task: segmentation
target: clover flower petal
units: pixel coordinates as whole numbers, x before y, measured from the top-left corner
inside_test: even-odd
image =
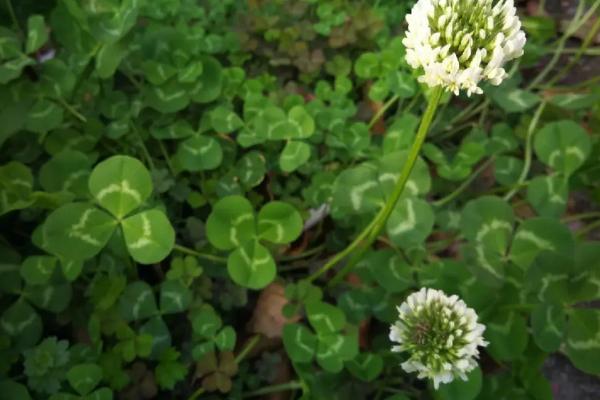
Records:
[[[466,375],[477,366],[477,359],[479,355],[478,347],[488,345],[483,336],[485,326],[477,322],[477,314],[455,295],[448,296],[442,291],[423,287],[421,290],[412,294],[398,307],[399,319],[391,326],[389,336],[390,340],[398,344],[392,347],[392,351],[399,352],[408,352],[409,359],[400,365],[407,373],[416,372],[420,379],[427,378],[433,380],[434,388],[438,388],[440,383],[447,383],[458,377],[466,381]]]
[[[423,73],[418,80],[432,87],[441,86],[457,95],[463,89],[469,97],[472,93],[481,94],[480,82],[486,80],[497,86],[506,78],[505,63],[521,56],[526,40],[513,0],[418,0],[406,18],[408,27],[403,43],[407,49],[406,60],[414,69],[421,68]]]

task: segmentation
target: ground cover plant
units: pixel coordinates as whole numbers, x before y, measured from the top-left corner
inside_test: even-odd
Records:
[[[0,398],[15,399],[364,399],[387,400],[553,399],[552,384],[540,370],[550,355],[563,354],[576,368],[590,375],[600,375],[600,74],[582,79],[579,67],[597,54],[600,2],[575,1],[572,15],[560,20],[548,13],[551,1],[517,3],[507,0],[375,0],[245,0],[2,0],[0,12]]]

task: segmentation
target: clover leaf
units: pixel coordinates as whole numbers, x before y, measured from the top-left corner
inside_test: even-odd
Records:
[[[484,196],[477,199],[469,201],[464,208],[461,219],[461,230],[463,234],[469,241],[469,245],[464,247],[465,256],[470,261],[469,265],[475,273],[487,282],[493,285],[499,285],[504,278],[505,263],[503,259],[508,248],[513,230],[514,218],[513,210],[508,203],[498,197]]]
[[[346,365],[351,374],[365,382],[370,382],[376,379],[380,375],[383,370],[384,364],[383,358],[378,354],[366,352],[368,353],[359,353],[353,360],[349,361]]]
[[[180,353],[173,348],[169,348],[162,353],[160,361],[155,370],[156,379],[161,388],[166,389],[173,389],[176,383],[184,379],[187,373],[187,369],[185,365],[178,360]]]
[[[47,283],[52,275],[56,267],[57,259],[51,256],[29,256],[23,263],[20,270],[21,275],[26,282],[33,285],[39,285]]]
[[[38,313],[25,300],[21,299],[15,302],[5,310],[0,318],[0,326],[3,332],[14,340],[14,345],[18,348],[26,348],[35,345],[42,335],[42,320]]]
[[[288,141],[281,153],[279,159],[279,163],[282,171],[287,172],[293,172],[309,160],[311,152],[310,147],[307,143],[300,141]]]
[[[102,370],[97,364],[79,364],[70,368],[66,375],[68,381],[72,388],[81,395],[84,396],[90,393],[100,382],[103,376]]]
[[[192,301],[192,293],[184,284],[179,281],[173,280],[168,280],[161,285],[160,298],[160,309],[163,314],[176,313],[183,312],[188,309]]]
[[[257,220],[257,231],[258,237],[277,244],[284,244],[289,243],[296,239],[300,234],[302,230],[303,224],[302,218],[295,208],[289,204],[279,201],[268,202],[259,212]]]
[[[88,203],[70,203],[59,208],[49,214],[42,228],[42,238],[44,249],[61,258],[72,260],[82,260],[90,258],[98,254],[105,246],[119,223],[104,211]]]
[[[119,310],[124,319],[128,321],[133,321],[148,318],[156,314],[158,310],[152,289],[146,282],[138,281],[130,284],[126,287],[119,301]]]
[[[410,266],[397,254],[392,249],[375,251],[368,254],[362,261],[360,265],[365,266],[369,269],[376,282],[387,291],[390,293],[399,293],[404,291],[414,283]]]
[[[141,162],[134,158],[127,156],[114,156],[99,163],[93,170],[89,180],[89,189],[98,204],[107,210],[117,218],[120,219],[143,204],[150,195],[152,191],[152,182],[150,174]]]
[[[569,120],[548,123],[536,134],[534,142],[534,148],[539,159],[552,168],[566,175],[570,175],[582,165],[590,154],[591,144],[589,136],[583,128],[578,124]]]
[[[317,345],[317,338],[308,328],[300,324],[286,324],[283,329],[283,334],[282,336],[284,345],[287,353],[292,360],[299,363],[305,363],[309,362],[313,359]]]
[[[7,164],[0,166],[0,196],[3,200],[0,204],[0,215],[13,210],[21,209],[27,207],[33,202],[31,197],[33,186],[33,176],[30,169],[22,163],[12,161]]]
[[[542,349],[547,352],[552,352],[558,350],[562,342],[566,329],[566,316],[563,307],[557,304],[547,303],[540,303],[535,306],[531,312],[531,321],[533,337],[536,344]]]
[[[129,252],[133,259],[143,264],[150,264],[164,259],[171,251],[175,242],[175,233],[169,221],[163,212],[156,209],[141,212],[125,219],[121,223],[126,244]]]
[[[525,319],[520,315],[514,312],[498,313],[490,320],[486,322],[486,338],[490,343],[488,350],[493,358],[500,361],[506,361],[513,360],[521,356],[527,346],[529,338],[527,331],[527,324]]]
[[[379,159],[374,163],[364,163],[341,172],[335,181],[333,188],[332,213],[334,217],[342,217],[354,215],[370,214],[380,209],[385,203],[386,198],[390,195],[398,178],[402,163],[408,154],[405,150],[389,153]],[[403,198],[418,196],[428,192],[431,185],[431,180],[426,162],[419,158],[406,184],[406,189]],[[407,204],[400,202],[395,208],[401,208]],[[405,214],[411,211],[404,210]]]
[[[228,257],[227,266],[229,275],[236,284],[252,289],[260,289],[272,282],[276,275],[276,266],[270,251],[259,242],[265,240],[275,244],[286,244],[291,242],[299,236],[302,230],[302,218],[296,209],[287,203],[278,201],[267,203],[259,212],[256,217],[251,203],[244,197],[234,195],[222,198],[215,204],[206,224],[207,239],[216,247],[223,250],[233,250]]]
[[[215,169],[221,164],[223,156],[222,148],[220,144],[215,138],[203,135],[194,135],[181,142],[178,147],[176,155],[176,159],[184,170],[191,171],[201,171]]]
[[[569,191],[568,183],[562,176],[538,176],[531,180],[527,188],[527,200],[534,208],[540,216],[551,217],[558,217],[563,214],[567,206],[568,195]]]
[[[309,329],[299,324],[289,324],[283,327],[283,341],[287,351],[293,361],[300,363],[307,363],[315,359],[322,368],[330,372],[340,372],[345,362],[353,359],[358,353],[358,337],[355,330],[350,330],[342,333],[342,329],[346,328],[346,317],[342,310],[337,307],[327,303],[313,300],[306,303],[306,311],[309,322],[317,334],[312,333]]]
[[[244,287],[252,289],[259,289],[264,287],[273,281],[276,275],[276,265],[268,249],[259,243],[258,239],[250,239],[239,246],[228,256],[227,268],[230,276],[234,282]]]
[[[117,226],[121,227],[126,246],[132,258],[141,264],[151,264],[163,260],[171,251],[174,245],[175,233],[166,215],[158,209],[146,210],[133,215],[130,214],[142,205],[151,194],[153,187],[150,173],[138,160],[128,156],[114,156],[101,162],[93,170],[88,179],[89,189],[97,203],[111,214],[89,203],[68,203],[53,211],[42,226],[39,244],[42,248],[64,260],[75,261],[85,260],[94,257],[106,246]]]
[[[423,243],[432,231],[434,223],[434,213],[432,208],[429,203],[418,198],[405,198],[400,200],[394,208],[389,218],[386,223],[386,231],[390,239],[393,243],[406,249]]]
[[[548,218],[539,217],[530,219],[523,222],[519,227],[515,233],[511,247],[510,254],[510,258],[514,263],[522,268],[527,268],[534,260],[539,253],[545,250],[553,251],[565,256],[572,257],[574,250],[574,239],[571,231],[557,220]]]
[[[242,196],[229,196],[222,199],[215,204],[211,213],[206,223],[206,229],[208,238],[212,245],[221,250],[229,250],[234,248],[255,235],[255,220],[253,208],[250,202]]]
[[[202,341],[196,344],[192,350],[192,354],[195,360],[200,360],[208,354],[212,352],[217,348],[222,351],[231,351],[235,346],[237,336],[235,330],[229,326],[222,327],[222,321],[218,314],[209,307],[205,307],[198,313],[192,316],[192,325],[194,332]]]
[[[566,345],[566,354],[577,368],[591,374],[596,374],[600,373],[600,367],[597,361],[600,356],[600,311],[591,309],[575,309],[571,314],[568,323]]]

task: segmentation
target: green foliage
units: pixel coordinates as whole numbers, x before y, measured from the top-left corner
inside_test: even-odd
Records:
[[[195,360],[199,360],[216,349],[223,351],[231,351],[235,347],[236,341],[236,331],[230,326],[223,327],[222,319],[214,311],[209,308],[204,308],[192,317],[192,324],[193,330],[198,339],[198,342],[192,350],[192,354]]]
[[[152,181],[149,173],[142,163],[133,158],[124,156],[114,156],[98,164],[90,174],[88,183],[90,192],[97,204],[111,213],[113,217],[91,204],[83,203],[67,203],[50,214],[42,228],[41,247],[63,259],[70,260],[86,260],[98,254],[108,242],[118,225],[122,226],[123,237],[130,255],[136,262],[149,264],[160,261],[169,254],[174,244],[175,233],[169,221],[162,211],[155,209],[149,210],[124,218],[144,203],[152,191]]]
[[[67,341],[58,341],[55,336],[45,339],[37,346],[24,352],[24,369],[25,373],[28,378],[28,384],[31,389],[42,393],[51,394],[57,392],[61,383],[65,378],[67,374],[66,368],[69,362],[70,354],[68,349],[69,345]]]
[[[227,269],[232,280],[239,285],[252,289],[260,289],[272,282],[276,274],[276,266],[270,251],[260,243],[260,239],[277,244],[286,244],[295,240],[302,231],[302,218],[294,207],[286,203],[278,201],[266,203],[255,217],[253,207],[248,200],[240,196],[228,196],[218,201],[208,218],[206,225],[206,233],[209,241],[217,248],[224,250],[234,250],[228,257]]]
[[[156,368],[156,375],[157,381],[161,388],[168,389],[173,389],[176,383],[182,380],[186,375],[188,371],[184,364],[177,360],[181,354],[172,348],[168,348],[162,355],[159,363]]]
[[[313,300],[306,303],[306,312],[308,320],[315,333],[302,325],[296,324],[285,325],[283,333],[283,341],[290,357],[293,361],[303,363],[310,362],[315,358],[317,362],[324,370],[334,373],[341,371],[345,362],[353,359],[358,353],[358,339],[356,330],[349,327],[346,333],[346,317],[342,310],[328,303]]]
[[[485,87],[483,96],[444,97],[404,191],[378,237],[343,283],[329,284],[335,268],[313,280],[306,279],[357,237],[390,198],[413,142],[430,92],[406,62],[401,29],[413,1],[277,0],[156,0],[53,1],[11,0],[0,4],[0,361],[0,397],[29,400],[109,400],[113,398],[193,398],[194,394],[241,398],[278,381],[272,375],[291,364],[290,383],[304,399],[531,399],[551,399],[551,385],[539,371],[550,353],[563,352],[574,366],[589,374],[600,375],[600,314],[594,302],[600,294],[600,246],[598,239],[600,92],[589,82],[572,87],[550,81],[558,68],[536,83],[537,73],[553,63],[548,54],[562,50],[559,27],[551,17],[521,12],[528,39],[526,53],[502,85]],[[396,306],[419,287],[433,287],[461,296],[486,326],[484,364],[466,377],[436,389],[418,383],[401,369],[402,357],[390,353],[389,326],[397,317]],[[281,344],[254,339],[254,333],[281,338]]]

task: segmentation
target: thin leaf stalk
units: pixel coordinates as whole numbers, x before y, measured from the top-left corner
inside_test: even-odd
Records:
[[[360,247],[354,255],[349,261],[338,273],[331,281],[328,286],[330,287],[334,286],[346,276],[362,258],[366,250],[371,246],[385,226],[387,221],[403,193],[412,171],[417,160],[439,104],[443,91],[443,87],[436,87],[433,92],[421,121],[420,125],[407,157],[393,191],[384,206],[374,219],[371,227],[367,232],[365,241],[360,243]],[[364,236],[362,232],[360,236]]]

